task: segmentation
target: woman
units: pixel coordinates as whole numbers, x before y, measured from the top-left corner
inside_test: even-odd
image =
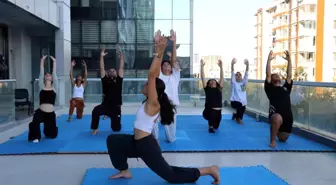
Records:
[[[206,98],[205,101],[205,108],[203,112],[203,117],[207,120],[208,120],[209,129],[209,133],[215,133],[215,129],[218,129],[221,121],[222,115],[221,111],[222,107],[222,91],[224,83],[224,76],[222,66],[222,61],[220,60],[218,61],[218,65],[220,68],[220,79],[219,83],[214,79],[209,79],[206,84],[205,81],[204,69],[205,63],[202,58],[201,63],[201,77],[203,86],[205,93]]]
[[[74,80],[73,75],[73,68],[75,64],[76,64],[74,60],[73,60],[71,64],[72,66],[70,70],[70,78],[73,88],[73,95],[71,100],[70,101],[70,105],[68,121],[70,122],[71,120],[71,118],[75,108],[76,108],[77,119],[81,119],[82,118],[85,105],[84,104],[84,89],[86,86],[87,82],[86,77],[87,79],[87,67],[85,62],[83,61],[82,60],[82,64],[84,67],[84,79],[80,74],[76,76],[76,80]]]
[[[233,113],[232,119],[237,121],[237,123],[242,124],[243,124],[242,120],[246,107],[247,102],[246,93],[246,86],[248,81],[248,77],[249,63],[247,59],[244,60],[244,63],[246,66],[245,74],[243,80],[240,72],[234,73],[234,64],[236,64],[236,59],[234,58],[231,63],[231,74],[232,72],[231,81],[231,97],[230,99],[232,108],[236,109],[236,113]]]
[[[39,86],[41,90],[39,95],[40,105],[39,109],[35,111],[32,122],[29,125],[28,141],[31,141],[37,144],[41,138],[40,123],[44,122],[44,129],[43,131],[45,136],[52,139],[56,138],[58,134],[58,128],[56,125],[56,115],[54,111],[54,107],[56,99],[56,94],[58,87],[58,81],[56,73],[56,60],[54,57],[50,56],[53,62],[53,70],[52,74],[48,73],[44,74],[44,62],[47,56],[44,56],[41,58],[40,65]]]
[[[219,168],[215,166],[203,168],[187,168],[171,166],[166,162],[162,155],[159,145],[154,137],[151,133],[157,118],[161,116],[161,123],[164,125],[172,124],[174,120],[174,107],[165,92],[165,85],[163,81],[158,78],[163,54],[166,46],[167,40],[164,36],[163,38],[159,30],[155,35],[155,55],[148,74],[148,81],[143,90],[143,93],[147,98],[137,112],[134,127],[134,135],[118,134],[112,134],[107,139],[107,147],[110,158],[114,167],[120,171],[120,172],[110,177],[111,179],[126,178],[131,178],[132,176],[128,168],[127,158],[135,158],[140,157],[150,169],[162,178],[170,183],[191,183],[197,181],[200,176],[205,175],[210,175],[215,179],[214,183],[219,184]]]

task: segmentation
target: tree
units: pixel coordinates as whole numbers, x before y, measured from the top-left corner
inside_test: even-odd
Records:
[[[294,71],[293,76],[294,77],[293,80],[298,81],[303,81],[307,79],[307,74],[304,69],[304,68],[300,66]],[[286,79],[287,73],[287,65],[283,65],[279,67],[277,71],[279,72],[280,77],[284,80]]]

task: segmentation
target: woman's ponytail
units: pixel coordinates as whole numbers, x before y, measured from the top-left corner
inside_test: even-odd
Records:
[[[159,100],[160,108],[160,112],[161,124],[164,125],[169,125],[173,123],[174,123],[174,115],[176,111],[176,108],[169,99],[166,93],[164,92],[163,92],[158,99]]]

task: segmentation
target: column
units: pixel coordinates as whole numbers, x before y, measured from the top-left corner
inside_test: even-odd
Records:
[[[60,106],[67,106],[70,98],[71,92],[71,88],[69,78],[69,74],[71,58],[71,29],[70,6],[70,0],[55,0],[59,9],[59,21],[60,29],[55,32],[55,45],[57,64],[57,73],[59,80],[60,78],[58,97],[58,102]]]

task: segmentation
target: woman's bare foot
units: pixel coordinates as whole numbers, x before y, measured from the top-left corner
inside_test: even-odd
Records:
[[[212,184],[220,184],[220,178],[219,167],[217,166],[211,166],[210,169],[211,173],[210,175],[214,178],[214,182],[213,180]]]
[[[67,122],[71,122],[71,117],[69,116],[67,120]]]
[[[98,129],[94,129],[96,130],[93,130],[91,134],[93,135],[97,135],[98,133]]]
[[[238,124],[243,124],[243,121],[239,118],[236,119],[236,120]]]
[[[115,179],[124,178],[128,179],[132,178],[132,175],[129,170],[124,170],[126,171],[121,171],[118,173],[109,177],[109,179]]]
[[[271,148],[275,148],[276,146],[276,141],[271,141],[270,145],[269,145]]]

